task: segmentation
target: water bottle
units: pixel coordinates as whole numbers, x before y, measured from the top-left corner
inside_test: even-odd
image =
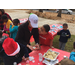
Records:
[[[42,55],[43,54],[39,53],[39,60],[41,63],[42,59]]]

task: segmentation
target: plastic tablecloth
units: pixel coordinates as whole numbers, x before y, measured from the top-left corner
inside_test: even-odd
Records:
[[[41,46],[41,49],[39,50],[33,51],[28,55],[35,58],[34,59],[33,61],[29,61],[29,65],[45,65],[45,64],[39,61],[39,53],[42,53],[43,56],[46,51],[47,53],[48,48],[49,49],[51,48],[47,46]],[[59,62],[63,59],[64,55],[65,56],[69,57],[70,55],[70,53],[65,51],[60,50],[55,48],[52,49],[52,50],[60,53],[57,58]],[[25,60],[21,60],[23,61],[17,65],[24,65],[28,64],[28,62],[27,64]],[[42,62],[44,59],[43,57],[43,59]]]
[[[20,24],[25,23],[28,19],[29,18],[24,18],[22,19],[18,19],[20,20]]]

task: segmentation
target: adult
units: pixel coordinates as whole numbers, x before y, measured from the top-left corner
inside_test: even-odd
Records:
[[[39,46],[39,38],[38,25],[38,16],[34,14],[30,14],[29,18],[28,18],[27,22],[24,23],[19,26],[16,38],[15,39],[16,42],[26,45],[29,51],[30,54],[31,50],[33,50],[33,48],[30,44],[30,39],[32,35],[33,35],[33,36],[35,40],[36,45],[34,45],[38,48],[37,49],[41,48]]]
[[[12,20],[10,16],[8,15],[10,14],[5,13],[4,9],[0,9],[0,30],[3,30],[4,24],[3,26],[3,21],[1,20],[1,16],[4,15],[5,15],[11,20]]]

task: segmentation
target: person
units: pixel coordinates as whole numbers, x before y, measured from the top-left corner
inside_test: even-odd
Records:
[[[1,20],[2,15],[6,15],[12,22],[12,19],[9,14],[4,11],[4,9],[0,9],[0,30],[3,30],[3,26],[4,27],[2,19]]]
[[[73,44],[73,48],[74,48],[70,54],[69,60],[70,59],[75,62],[75,41]]]
[[[71,36],[70,31],[66,28],[68,28],[68,24],[64,23],[63,26],[63,30],[57,32],[57,35],[60,35],[59,42],[59,49],[64,50],[65,48],[65,46],[68,40]]]
[[[0,32],[0,53],[2,49],[2,45],[4,41],[7,37],[8,36],[2,36],[3,33],[1,29]]]
[[[38,16],[34,14],[31,14],[28,19],[27,22],[24,23],[19,26],[18,31],[16,36],[15,41],[24,45],[26,45],[26,46],[28,49],[29,53],[33,50],[35,49],[30,45],[30,38],[33,34],[33,36],[35,40],[35,44],[36,42],[35,48],[36,46],[38,50],[40,48],[39,45],[39,38],[38,25]]]
[[[0,55],[3,59],[5,65],[14,65],[15,61],[17,65],[18,64],[22,61],[22,59],[23,55],[27,61],[28,59],[29,61],[29,56],[28,51],[25,45],[23,45],[20,43],[15,42],[12,38],[6,38],[3,43],[2,48],[3,46],[2,53],[0,53]]]
[[[13,38],[15,41],[15,38],[17,34],[18,30],[18,26],[20,23],[21,22],[17,19],[14,19],[13,21],[13,25],[10,25],[9,32],[10,30],[10,38]]]
[[[43,25],[39,30],[39,37],[40,45],[45,45],[51,47],[49,48],[53,48],[52,44],[53,46],[53,37],[51,33],[49,32],[50,28],[51,27],[47,24]]]
[[[8,18],[6,15],[2,15],[2,17],[1,18],[4,23],[4,27],[3,29],[5,32],[6,30],[8,34],[9,32],[10,24],[12,24],[12,21],[9,19]]]
[[[65,58],[58,63],[55,65],[75,65],[75,62],[70,59],[66,58]]]

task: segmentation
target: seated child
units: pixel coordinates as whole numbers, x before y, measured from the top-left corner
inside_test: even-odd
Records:
[[[75,62],[75,41],[73,45],[74,48],[70,54],[69,60],[70,59]]]
[[[3,47],[3,51],[4,52],[0,53],[0,56],[2,56],[4,61],[4,64],[7,65],[13,65],[15,61],[17,64],[20,63],[22,60],[23,55],[26,59],[27,60],[29,60],[29,56],[28,51],[26,46],[20,43],[15,42],[12,38],[8,38],[6,39],[5,39],[2,46]]]
[[[39,37],[40,45],[43,45],[50,46],[51,49],[52,47],[53,41],[53,37],[51,33],[49,33],[50,27],[48,24],[46,24],[42,26],[39,31]]]
[[[59,42],[59,49],[64,50],[65,49],[65,45],[70,37],[71,37],[70,31],[66,28],[68,28],[68,24],[64,23],[63,26],[63,30],[57,32],[57,35],[60,35]]]
[[[1,18],[4,23],[4,27],[3,30],[8,33],[11,33],[9,32],[10,24],[12,24],[12,21],[9,19],[8,18],[6,15],[3,15]]]
[[[75,65],[75,62],[67,58],[65,58],[58,63],[55,65]]]
[[[13,38],[15,41],[16,34],[17,36],[18,26],[20,22],[18,19],[14,19],[13,21],[13,25],[10,25],[10,29],[9,27],[10,33],[10,38]]]
[[[0,30],[0,51],[1,53],[3,41],[8,37],[6,36],[2,36],[3,32],[2,34],[2,30]]]

